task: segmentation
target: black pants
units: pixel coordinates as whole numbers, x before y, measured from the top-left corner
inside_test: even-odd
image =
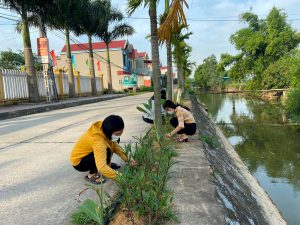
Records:
[[[188,124],[189,123],[184,123],[184,128],[176,133],[179,134],[183,134],[190,135],[194,135],[196,132],[197,126],[196,128],[196,123],[192,123]],[[170,121],[170,123],[175,129],[178,125],[178,121],[177,117],[173,117]]]
[[[90,174],[93,174],[98,172],[98,170],[96,166],[95,157],[94,159],[94,154],[92,151],[91,153],[82,158],[80,162],[77,166],[73,166],[77,171],[84,172],[89,171]],[[106,162],[109,166],[110,165],[112,156],[112,152],[108,147],[107,149],[107,155]]]
[[[82,158],[80,162],[77,166],[73,166],[77,171],[84,172],[89,171],[90,174],[94,174],[94,173],[98,172],[98,170],[96,166],[95,157],[94,159],[94,154],[92,151],[91,153]],[[107,148],[107,156],[106,161],[107,165],[110,165],[113,153],[112,152],[110,148]],[[120,139],[116,142],[120,143]]]

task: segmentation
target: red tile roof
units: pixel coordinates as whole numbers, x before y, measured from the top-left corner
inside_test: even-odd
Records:
[[[113,41],[109,44],[109,48],[112,49],[124,49],[126,45],[126,40],[116,40],[118,41]],[[81,44],[71,44],[71,51],[85,51],[89,49],[88,44],[89,43],[83,43]],[[104,42],[95,42],[91,44],[93,45],[92,46],[93,50],[101,50],[106,48],[106,46]],[[65,45],[62,50],[61,52],[66,52],[66,45]]]
[[[137,54],[139,55],[138,56],[139,58],[146,57],[147,53],[145,52],[141,52]]]
[[[137,49],[133,49],[133,51],[129,54],[130,58],[131,59],[135,59],[135,57],[137,53]]]
[[[117,71],[117,75],[130,75],[131,73],[127,71],[121,70],[119,71]]]
[[[166,66],[161,66],[160,68],[161,70],[166,69],[168,69],[168,67]]]

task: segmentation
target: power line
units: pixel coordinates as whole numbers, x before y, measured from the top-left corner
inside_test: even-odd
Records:
[[[245,20],[239,19],[217,19],[201,18],[187,18],[187,21],[200,22],[242,22]],[[148,20],[151,18],[147,17],[126,17],[124,18],[135,20]],[[287,17],[287,20],[292,21],[296,21],[300,20],[300,18],[288,19]],[[267,20],[265,19],[259,19],[262,21]],[[221,17],[214,17],[217,18],[223,18]],[[231,17],[226,17],[229,18]],[[226,18],[225,16],[224,18]]]
[[[84,51],[87,52],[89,52],[89,48],[84,47],[81,42],[80,42],[74,38],[70,37],[70,40]],[[93,50],[93,54],[95,54],[97,59],[98,59],[103,62],[108,63],[108,61],[106,59],[95,52]],[[110,64],[116,67],[122,69],[120,70],[124,70],[124,68],[115,64],[116,63],[110,62]],[[65,38],[58,35],[54,33],[56,36],[64,40],[65,40]],[[66,34],[62,31],[59,31],[64,35]]]
[[[0,15],[0,18],[2,18],[13,21],[18,22],[18,20],[13,19],[5,17]]]
[[[0,11],[0,15],[4,16],[15,17],[13,18],[18,17],[20,20],[21,18],[15,15],[6,14],[1,12]]]

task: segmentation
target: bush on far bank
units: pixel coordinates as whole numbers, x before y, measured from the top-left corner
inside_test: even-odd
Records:
[[[286,103],[286,111],[289,113],[293,120],[300,122],[300,83],[298,86],[294,88],[289,92],[288,97]]]

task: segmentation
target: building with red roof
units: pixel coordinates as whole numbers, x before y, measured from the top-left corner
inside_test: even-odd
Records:
[[[145,85],[144,80],[147,80],[147,86],[148,84],[148,78],[151,74],[148,65],[150,61],[146,52],[139,52],[126,40],[115,40],[110,43],[108,47],[110,55],[111,69],[113,89],[118,91],[125,90],[124,82],[133,78],[132,74],[135,74],[137,86],[139,87]],[[107,88],[108,78],[108,64],[106,58],[106,46],[104,42],[93,42],[92,46],[94,54],[94,67],[96,72],[96,76],[100,76],[101,80],[101,86],[105,89]],[[72,44],[70,45],[74,70],[78,71],[82,75],[89,76],[89,47],[88,43],[81,43],[79,44]],[[66,59],[66,46],[63,46],[60,54],[57,58],[57,68],[60,69],[66,70],[67,66]]]

